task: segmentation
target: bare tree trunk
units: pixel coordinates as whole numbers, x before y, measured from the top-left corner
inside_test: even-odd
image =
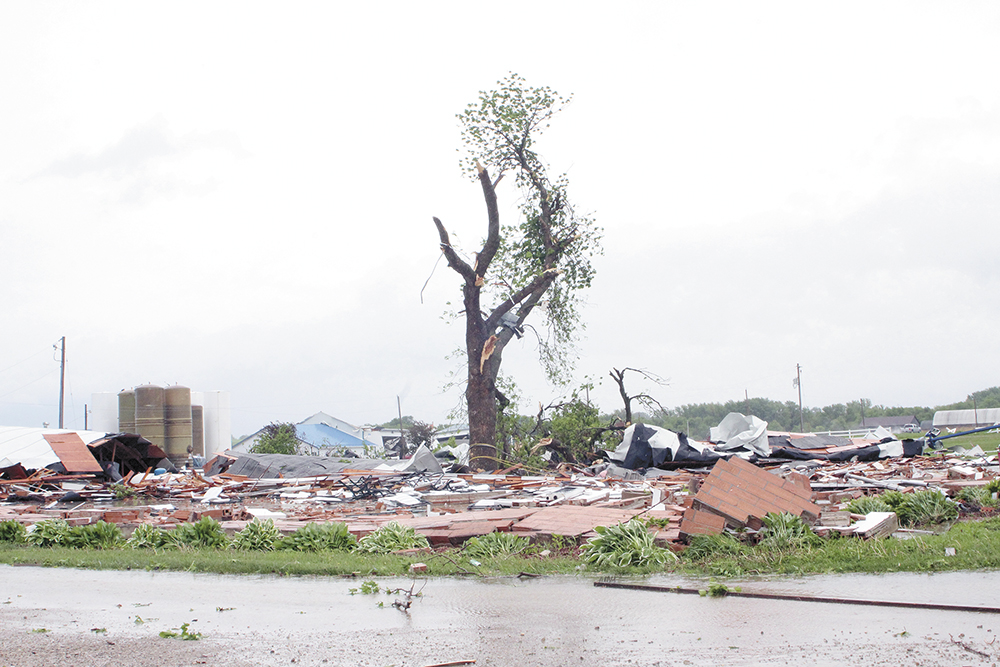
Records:
[[[497,449],[495,445],[496,433],[497,407],[493,389],[493,381],[478,372],[474,377],[470,377],[466,391],[470,430],[470,450],[469,465],[474,469],[492,471],[497,469]]]
[[[449,235],[439,218],[433,218],[438,231],[442,250],[450,267],[464,278],[463,297],[466,322],[466,351],[468,359],[468,376],[466,392],[470,430],[470,467],[491,471],[497,469],[496,422],[498,412],[496,384],[503,349],[514,334],[512,328],[501,326],[501,318],[512,310],[516,312],[516,325],[521,325],[559,274],[555,267],[559,250],[552,240],[549,230],[552,207],[546,199],[544,186],[538,183],[542,197],[540,223],[546,231],[546,254],[545,269],[488,313],[482,312],[481,295],[487,271],[500,246],[500,222],[494,185],[485,168],[479,167],[479,177],[488,213],[488,235],[472,266],[459,256],[451,245]]]
[[[624,406],[625,425],[632,424],[631,400],[626,391],[624,383],[624,374],[627,369],[619,371],[618,369],[613,368],[610,374],[618,386],[619,390]]]

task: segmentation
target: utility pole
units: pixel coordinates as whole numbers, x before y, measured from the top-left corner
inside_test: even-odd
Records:
[[[800,432],[804,433],[804,421],[802,409],[801,375],[801,366],[797,362],[796,367],[796,377],[793,381],[793,386],[798,387],[798,399],[800,415]]]
[[[63,430],[64,426],[64,398],[65,376],[65,336],[63,336],[59,342],[61,354],[60,363],[60,384],[59,407],[58,427]]]
[[[403,426],[403,421],[401,411],[401,403],[400,398],[397,394],[397,405],[399,421],[400,435],[400,439],[399,441],[401,445],[400,450],[400,458],[405,458],[408,449],[405,437],[405,432]]]
[[[750,414],[750,407],[748,394],[748,390],[746,388],[745,390],[745,414],[748,415]]]
[[[865,400],[863,397],[860,401],[860,405],[862,420],[862,429],[866,429],[865,413],[864,412],[865,404]]]

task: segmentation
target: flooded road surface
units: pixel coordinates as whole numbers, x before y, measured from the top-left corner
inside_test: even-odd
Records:
[[[1000,615],[730,598],[718,598],[593,587],[593,579],[562,577],[481,581],[434,579],[417,582],[423,593],[406,614],[390,606],[400,595],[361,594],[362,580],[305,577],[227,576],[169,572],[128,572],[0,566],[0,665],[378,665],[421,666],[475,659],[477,665],[894,665],[992,665],[1000,662],[1000,643],[992,643],[1000,627]],[[1000,573],[964,572],[936,574],[848,575],[725,581],[751,591],[978,605],[1000,607]],[[707,581],[657,575],[640,581],[663,586],[707,587]],[[204,636],[195,642],[160,638],[160,631],[175,631],[183,625]],[[410,588],[412,580],[380,578],[379,586]]]

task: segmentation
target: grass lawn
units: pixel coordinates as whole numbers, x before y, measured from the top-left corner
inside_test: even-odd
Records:
[[[976,521],[959,522],[943,535],[922,535],[906,540],[894,538],[867,541],[848,537],[823,540],[820,546],[774,550],[728,541],[717,550],[686,553],[664,566],[595,569],[583,565],[572,548],[544,556],[537,552],[506,557],[470,559],[461,549],[402,555],[371,555],[354,552],[242,552],[223,549],[75,549],[63,547],[47,548],[0,542],[0,564],[99,569],[196,571],[226,574],[262,574],[340,576],[406,576],[412,563],[421,562],[427,564],[426,576],[509,576],[519,574],[644,574],[668,572],[719,577],[738,577],[755,574],[816,574],[823,573],[972,570],[1000,568],[1000,517]],[[955,556],[945,556],[947,547],[955,549]]]
[[[1000,443],[1000,433],[981,432],[959,437],[950,438],[939,443],[945,448],[949,449],[960,446],[966,449],[970,449],[977,445],[984,450],[987,455],[992,454],[996,454]],[[947,435],[947,432],[943,431],[941,435]]]

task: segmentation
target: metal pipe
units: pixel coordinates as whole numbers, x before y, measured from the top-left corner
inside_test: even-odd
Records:
[[[860,599],[828,597],[787,594],[753,593],[727,590],[723,596],[759,599],[766,599],[840,604],[938,610],[947,611],[958,611],[982,613],[1000,613],[1000,608],[963,605]],[[698,589],[596,581],[594,586],[613,588],[702,595],[702,591]]]
[[[938,437],[937,436],[931,437],[927,437],[926,441],[928,446],[933,447],[934,443],[947,439],[990,430],[996,429],[999,427],[996,424],[984,427],[962,432],[947,435]]]

